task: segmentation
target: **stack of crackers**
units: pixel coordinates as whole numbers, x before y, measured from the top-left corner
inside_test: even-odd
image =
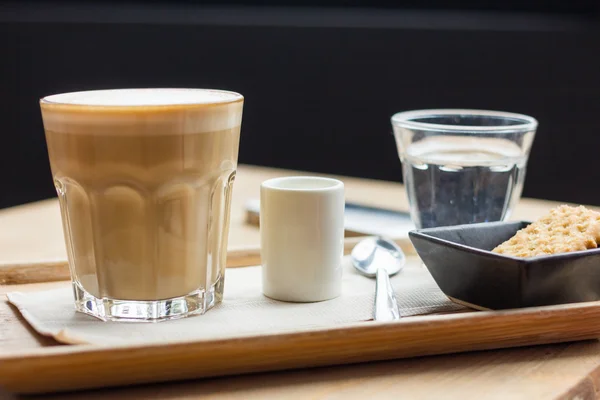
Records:
[[[496,253],[517,257],[531,257],[578,251],[597,248],[600,242],[600,213],[588,209],[583,206],[575,207],[563,205],[553,209],[545,216],[516,233],[513,237],[491,250]]]

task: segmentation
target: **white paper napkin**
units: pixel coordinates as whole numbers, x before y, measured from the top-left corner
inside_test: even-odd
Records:
[[[161,342],[181,340],[210,340],[261,334],[269,334],[320,328],[334,327],[345,324],[371,320],[375,281],[357,273],[345,258],[342,295],[336,299],[315,303],[289,303],[272,300],[262,295],[260,267],[252,267],[227,269],[223,302],[205,314],[182,319],[157,323],[126,323],[104,322],[74,311],[72,292],[70,287],[40,292],[16,292],[8,293],[9,302],[16,306],[24,317],[38,333],[54,337],[57,341],[67,343],[118,344],[133,342]],[[457,311],[464,308],[449,301],[437,286],[426,268],[422,267],[418,257],[409,257],[406,267],[392,279],[401,313],[405,316]]]

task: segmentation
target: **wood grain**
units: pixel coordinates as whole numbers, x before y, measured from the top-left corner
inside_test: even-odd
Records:
[[[333,329],[212,341],[182,342],[128,346],[60,346],[41,350],[13,351],[0,357],[0,384],[12,391],[26,393],[79,389],[237,374],[244,373],[353,363],[428,355],[589,339],[597,337],[600,333],[600,301],[580,304],[495,312],[466,313],[436,316],[410,317],[391,323],[361,323]],[[32,375],[38,378],[31,380]]]
[[[600,357],[600,344],[597,340],[573,343],[467,353],[340,366],[244,375],[166,383],[160,383],[68,393],[48,394],[34,398],[48,400],[96,400],[100,399],[129,400],[163,399],[172,400],[210,399],[247,400],[279,399],[300,400],[312,399],[327,400],[395,399],[504,400],[536,399],[585,400],[597,399],[595,388],[600,387],[592,369]],[[0,400],[15,400],[23,397],[0,391]]]
[[[285,372],[276,372],[208,379],[49,395],[42,398],[65,399],[137,399],[162,398],[171,400],[208,398],[247,399],[281,398],[290,399],[362,399],[367,398],[472,399],[594,399],[600,385],[600,342],[592,340],[580,342],[405,359],[348,366],[340,366]],[[5,264],[33,263],[66,260],[57,201],[50,200],[0,211],[0,260]],[[304,173],[249,166],[240,166],[234,189],[230,243],[232,250],[255,250],[259,243],[258,229],[245,223],[244,203],[249,199],[258,198],[260,181],[278,176],[299,175]],[[0,355],[18,352],[32,354],[45,348],[62,347],[51,339],[43,338],[28,328],[17,312],[4,301],[0,301]],[[351,202],[400,210],[407,210],[407,202],[402,184],[338,177],[345,183],[347,199]],[[512,219],[536,219],[558,203],[523,198],[515,210]],[[0,294],[15,290],[42,290],[68,285],[68,281],[0,286]],[[0,389],[0,399],[14,399],[18,397]],[[29,382],[35,386],[39,375],[29,374]],[[587,325],[587,320],[576,325]]]

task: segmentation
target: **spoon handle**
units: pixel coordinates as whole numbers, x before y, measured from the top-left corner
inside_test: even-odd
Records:
[[[373,316],[375,321],[391,321],[400,319],[399,311],[393,289],[391,285],[387,271],[383,268],[378,268],[376,275],[376,288],[374,308]]]

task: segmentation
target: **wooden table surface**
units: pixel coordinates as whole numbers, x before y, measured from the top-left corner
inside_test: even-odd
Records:
[[[145,399],[149,398],[176,399],[224,398],[229,399],[262,399],[266,398],[307,399],[399,398],[424,399],[597,399],[600,388],[600,342],[595,340],[583,342],[420,358],[364,364],[180,382],[42,396],[49,399]],[[65,253],[57,201],[52,199],[0,211],[0,262],[33,262],[43,260],[64,259]],[[255,246],[260,242],[258,229],[245,223],[245,201],[258,198],[260,182],[271,177],[299,174],[295,172],[240,165],[234,188],[230,247]],[[346,186],[346,197],[348,201],[402,210],[407,209],[407,201],[402,185],[394,183],[341,177]],[[0,314],[0,353],[7,348],[53,345],[52,340],[40,337],[25,325],[3,323],[16,317],[16,311],[4,304]],[[512,219],[535,219],[557,203],[523,198],[513,214]],[[47,289],[58,283],[41,283],[37,284],[0,286],[0,295],[8,291]],[[13,399],[19,397],[0,390],[0,399]]]

